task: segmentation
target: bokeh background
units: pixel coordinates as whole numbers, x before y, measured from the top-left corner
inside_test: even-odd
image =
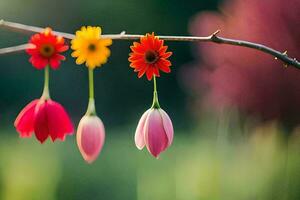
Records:
[[[35,69],[28,63],[28,57],[24,52],[0,56],[0,200],[64,200],[68,199],[155,200],[181,199],[186,200],[246,200],[250,199],[267,200],[300,199],[300,141],[299,137],[300,85],[300,71],[292,68],[285,68],[282,63],[267,55],[252,50],[211,44],[180,42],[167,42],[168,46],[174,54],[171,59],[173,65],[171,74],[164,74],[158,81],[160,104],[172,118],[175,130],[174,144],[158,160],[153,158],[145,151],[137,151],[133,139],[136,125],[141,114],[152,104],[152,83],[143,78],[139,79],[129,66],[127,59],[130,49],[131,41],[115,41],[111,48],[112,54],[108,63],[95,71],[96,102],[97,110],[106,127],[106,142],[99,158],[92,166],[84,162],[77,148],[74,136],[68,137],[66,141],[40,145],[35,139],[20,139],[13,126],[13,121],[24,105],[41,95],[43,84],[43,72]],[[285,1],[277,0],[166,0],[162,1],[120,0],[101,1],[93,0],[26,0],[0,0],[0,18],[10,21],[43,27],[50,26],[56,30],[72,33],[83,25],[100,25],[105,33],[118,33],[122,31],[129,33],[140,33],[153,32],[163,35],[208,35],[218,29],[222,30],[221,35],[265,44],[282,51],[288,50],[289,55],[299,58],[300,14],[300,2],[296,0]],[[52,98],[64,105],[76,125],[86,110],[87,102],[87,69],[83,66],[76,66],[68,51],[66,60],[59,70],[50,72],[50,89]],[[23,33],[15,33],[0,28],[0,48],[21,44],[27,41],[30,36]]]

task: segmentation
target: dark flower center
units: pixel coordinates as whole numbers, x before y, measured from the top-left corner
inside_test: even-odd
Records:
[[[150,50],[149,50],[147,51],[146,51],[145,55],[145,59],[146,63],[151,64],[155,63],[159,58],[158,53],[154,51]]]
[[[89,44],[88,46],[88,50],[92,52],[94,52],[96,49],[96,45],[94,44]]]
[[[42,56],[47,58],[51,57],[54,53],[55,50],[53,45],[49,44],[47,44],[43,45],[40,49],[40,52]]]

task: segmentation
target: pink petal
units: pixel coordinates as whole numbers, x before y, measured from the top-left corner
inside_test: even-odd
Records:
[[[158,157],[160,153],[166,149],[168,145],[168,138],[165,131],[163,124],[162,118],[158,109],[151,109],[148,116],[144,127],[145,137],[146,146],[149,151],[154,157]]]
[[[144,149],[145,143],[144,137],[145,139],[144,132],[144,128],[145,122],[147,118],[148,114],[150,110],[147,110],[142,116],[139,121],[135,134],[135,141],[136,147],[140,150]]]
[[[80,120],[77,132],[77,141],[78,147],[83,157],[88,163],[92,163],[98,156],[103,146],[105,138],[105,131],[104,126],[101,120],[96,116],[85,116]]]
[[[172,143],[173,139],[174,131],[171,119],[170,118],[166,112],[162,109],[159,109],[159,111],[161,115],[163,122],[164,129],[168,138],[168,145],[169,147]]]
[[[15,126],[17,131],[20,133],[20,137],[29,137],[31,136],[33,131],[34,131],[34,114],[35,108],[39,100],[37,99],[29,103],[19,114],[16,119],[14,123],[14,127]]]
[[[73,130],[73,125],[68,115],[65,110],[60,104],[56,102],[51,100],[47,100],[47,114],[49,134],[50,134],[52,141],[54,141],[58,138],[62,140],[62,142],[65,138],[65,134],[73,134],[74,128]]]

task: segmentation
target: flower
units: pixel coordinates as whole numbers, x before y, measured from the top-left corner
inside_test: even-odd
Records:
[[[187,74],[187,81],[193,90],[193,93],[197,92],[199,105],[203,107],[203,91],[207,91],[204,104],[209,104],[214,108],[220,109],[233,107],[237,107],[242,113],[248,116],[259,118],[263,121],[270,120],[279,120],[285,124],[283,125],[294,126],[300,122],[300,71],[291,67],[287,69],[278,61],[268,55],[250,49],[231,46],[222,46],[207,44],[198,44],[199,51],[197,55],[203,59],[195,65],[196,69]],[[227,37],[238,38],[264,44],[271,47],[283,51],[288,50],[288,54],[292,57],[299,55],[300,47],[299,42],[300,26],[295,24],[299,23],[299,17],[300,1],[296,0],[286,1],[283,5],[281,0],[226,0],[222,6],[222,13],[212,12],[202,12],[197,15],[192,23],[191,30],[194,35],[206,35],[211,33],[218,29],[222,29],[222,34]],[[201,84],[199,80],[205,80]],[[280,29],[277,27],[286,27]],[[248,27],[250,22],[251,28]]]
[[[32,133],[34,132],[37,139],[42,143],[50,136],[53,142],[58,138],[63,141],[68,133],[69,135],[73,134],[73,126],[69,117],[64,108],[58,103],[49,99],[47,100],[42,98],[34,100],[25,107],[20,113],[16,119],[14,125],[22,138],[31,137]]]
[[[57,69],[60,65],[61,60],[65,60],[65,57],[63,55],[59,54],[68,50],[68,46],[66,45],[64,40],[62,37],[56,36],[53,34],[51,28],[46,28],[43,33],[38,33],[32,36],[29,42],[30,46],[26,51],[30,56],[31,56],[29,60],[32,64],[32,65],[38,69],[42,69],[48,65],[50,65],[53,69]]]
[[[158,77],[160,76],[160,70],[166,73],[170,73],[171,71],[170,67],[171,63],[168,59],[172,54],[172,52],[166,52],[169,46],[163,46],[165,40],[161,40],[153,34],[147,34],[140,38],[140,43],[136,42],[133,43],[133,46],[130,47],[132,51],[129,56],[130,67],[134,68],[134,72],[138,72],[138,77],[141,78],[146,72],[147,79],[150,81],[154,75]]]
[[[105,138],[105,131],[104,126],[100,118],[95,115],[86,115],[80,120],[77,132],[77,141],[78,147],[85,161],[89,162],[87,163],[92,163],[98,156],[103,146]]]
[[[93,69],[98,66],[107,62],[107,60],[110,55],[110,50],[106,47],[111,45],[113,40],[109,39],[102,39],[101,36],[101,28],[99,27],[90,27],[92,26],[85,27],[83,26],[80,30],[76,32],[76,36],[75,37],[71,42],[71,48],[75,51],[72,53],[72,57],[77,57],[76,62],[79,65],[84,63],[85,62],[86,66]]]
[[[163,109],[151,108],[144,113],[139,121],[135,134],[135,143],[138,149],[142,150],[145,145],[150,153],[155,157],[158,158],[159,154],[168,148],[172,144],[173,138],[173,126],[171,120],[168,115]]]

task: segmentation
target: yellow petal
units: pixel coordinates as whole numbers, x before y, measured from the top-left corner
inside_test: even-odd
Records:
[[[76,60],[76,64],[81,65],[82,64],[86,61],[86,57],[82,56],[79,56]]]
[[[112,45],[112,40],[110,39],[102,39],[101,38],[100,43],[105,46],[109,46]]]

